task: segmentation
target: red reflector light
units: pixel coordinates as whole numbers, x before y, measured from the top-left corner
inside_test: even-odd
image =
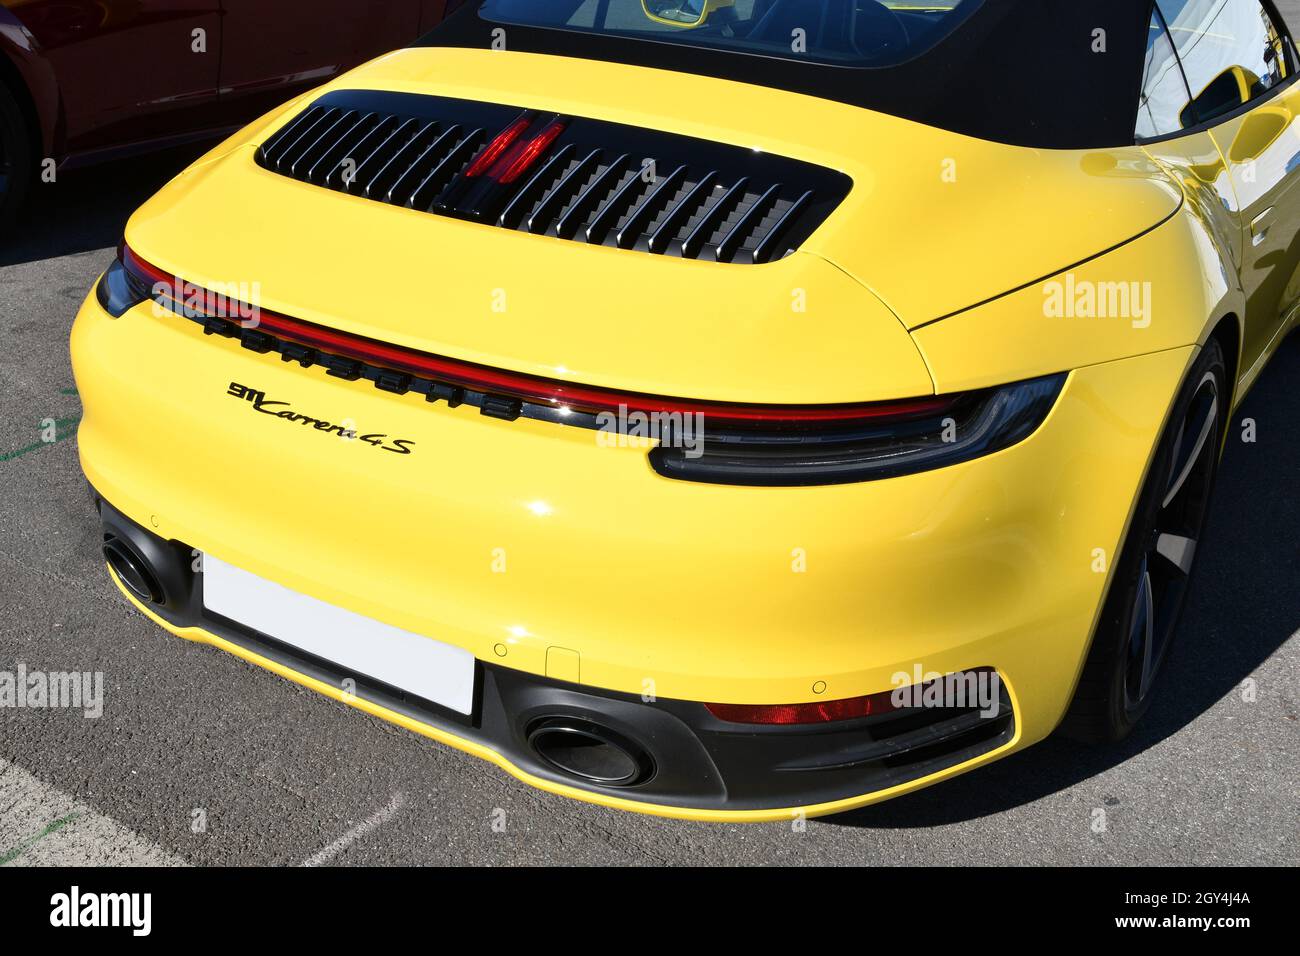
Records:
[[[493,165],[500,157],[531,124],[532,120],[529,116],[521,116],[499,134],[479,155],[464,173],[465,178],[473,178],[481,175]]]
[[[745,705],[709,703],[704,706],[714,716],[722,720],[735,723],[770,725],[799,725],[835,722],[888,713],[898,709],[893,700],[893,690],[862,697],[801,704]]]

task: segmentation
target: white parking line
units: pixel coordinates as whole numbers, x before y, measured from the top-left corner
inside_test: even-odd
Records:
[[[389,821],[400,811],[404,804],[404,796],[397,792],[386,806],[299,865],[306,867],[321,866],[369,832]]]
[[[0,758],[0,866],[185,866],[184,861],[67,794],[42,782],[19,767]]]

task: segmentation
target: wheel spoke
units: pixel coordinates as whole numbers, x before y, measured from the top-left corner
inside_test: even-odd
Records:
[[[1140,588],[1139,601],[1143,608],[1144,634],[1143,645],[1143,658],[1138,700],[1145,698],[1153,680],[1156,661],[1154,650],[1154,632],[1153,627],[1154,605],[1150,573],[1144,567]]]
[[[1169,533],[1161,533],[1156,539],[1155,552],[1170,562],[1185,576],[1190,574],[1194,558],[1197,543],[1194,539]]]
[[[1217,425],[1218,415],[1218,394],[1212,390],[1208,406],[1197,416],[1199,420],[1194,422],[1190,420],[1183,423],[1179,441],[1176,446],[1173,459],[1174,468],[1170,484],[1161,506],[1166,509],[1181,491],[1200,457]],[[1193,441],[1188,446],[1188,435],[1193,428],[1196,432]]]

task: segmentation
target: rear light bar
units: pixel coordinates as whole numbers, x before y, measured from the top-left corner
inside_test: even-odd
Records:
[[[752,405],[678,399],[579,385],[497,369],[429,354],[322,327],[264,309],[256,309],[258,330],[336,355],[488,393],[538,404],[595,414],[702,415],[706,424],[777,428],[805,426],[849,427],[878,426],[932,417],[951,410],[960,397],[929,397],[877,403],[800,406]],[[162,290],[193,289],[185,281],[141,259],[125,245],[121,253],[127,272],[155,288],[155,297],[174,300],[175,296]]]
[[[781,487],[847,484],[886,479],[948,467],[1001,451],[1029,438],[1047,420],[1068,376],[1058,374],[974,392],[863,404],[781,406],[694,401],[587,386],[492,368],[384,343],[224,300],[147,263],[124,245],[97,290],[102,306],[115,317],[148,298],[203,325],[205,332],[239,339],[242,346],[260,353],[277,352],[282,360],[323,366],[329,375],[348,380],[367,379],[378,388],[398,395],[416,391],[431,402],[445,398],[452,407],[468,403],[487,416],[512,421],[521,417],[645,438],[639,430],[648,420],[657,427],[648,440],[650,466],[663,478],[712,484]],[[194,303],[238,314],[209,315],[197,310]],[[257,317],[255,328],[239,321],[250,314]],[[508,153],[492,169],[510,160]]]

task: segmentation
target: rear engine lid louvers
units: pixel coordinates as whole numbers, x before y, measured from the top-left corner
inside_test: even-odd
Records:
[[[273,172],[335,191],[420,211],[580,242],[705,261],[758,264],[780,259],[797,249],[846,196],[853,183],[844,173],[778,155],[638,127],[458,99],[377,91],[338,91],[318,99],[267,141],[257,152],[257,164]]]

